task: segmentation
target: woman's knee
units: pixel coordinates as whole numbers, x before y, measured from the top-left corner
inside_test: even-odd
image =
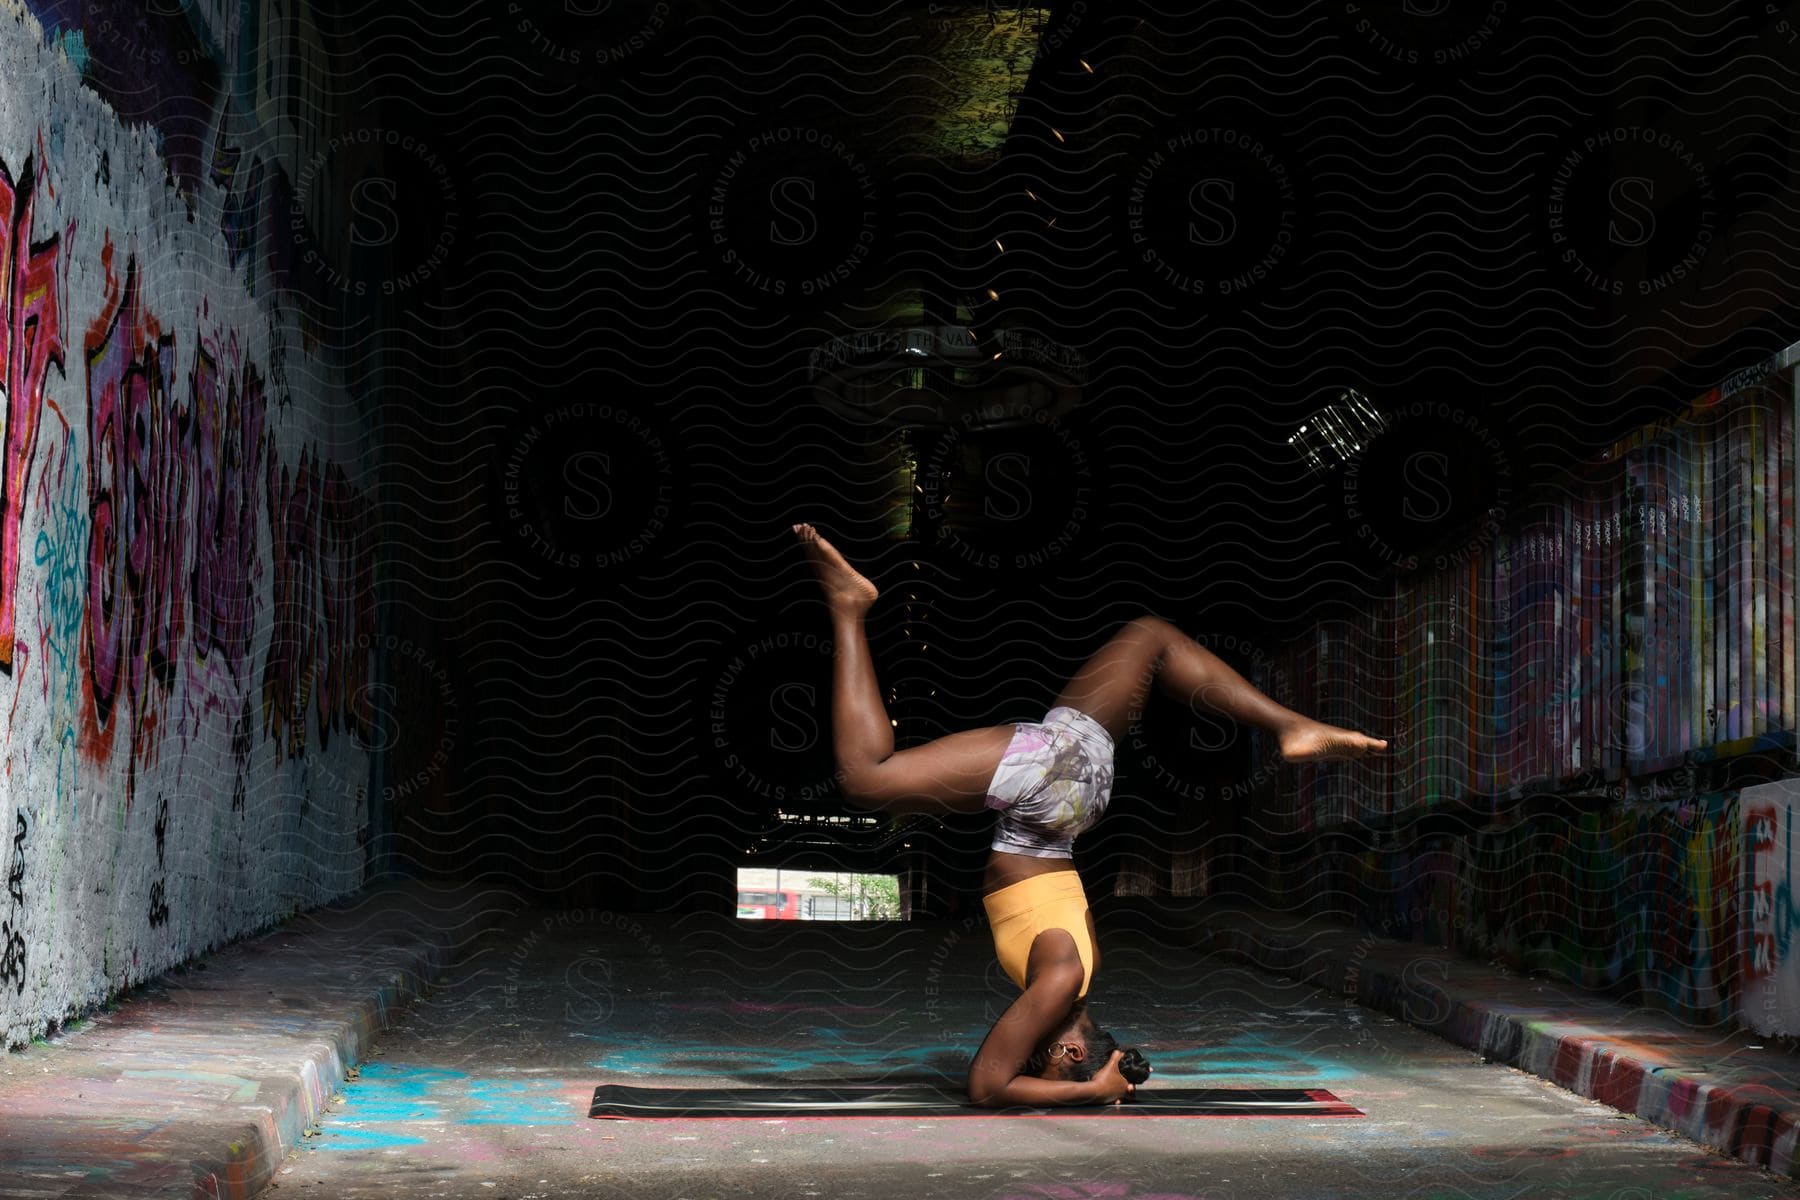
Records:
[[[1147,614],[1130,620],[1122,632],[1134,640],[1145,642],[1160,647],[1166,645],[1172,637],[1179,636],[1179,630],[1169,622],[1157,616]]]

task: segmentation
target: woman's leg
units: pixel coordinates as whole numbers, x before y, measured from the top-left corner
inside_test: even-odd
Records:
[[[1082,667],[1065,688],[1056,704],[1076,708],[1094,718],[1117,740],[1142,711],[1153,678],[1162,691],[1195,709],[1223,715],[1243,724],[1276,732],[1284,759],[1294,761],[1357,757],[1387,749],[1386,741],[1323,724],[1282,707],[1256,689],[1225,662],[1189,638],[1174,625],[1153,616],[1133,619]]]
[[[864,617],[878,595],[873,584],[853,569],[810,525],[794,525],[824,590],[832,619],[834,647],[832,715],[834,748],[840,789],[853,804],[895,812],[982,811],[987,787],[1014,733],[1011,724],[953,734],[895,754],[893,726],[883,703],[864,628]]]

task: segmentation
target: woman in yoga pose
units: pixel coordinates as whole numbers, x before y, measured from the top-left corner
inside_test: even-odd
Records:
[[[964,731],[895,753],[893,727],[882,700],[863,624],[878,591],[808,524],[794,526],[824,590],[834,629],[833,744],[842,792],[852,803],[893,813],[997,812],[1000,816],[985,876],[984,901],[1001,965],[1023,991],[989,1031],[971,1064],[966,1088],[973,1103],[994,1108],[1119,1102],[1135,1088],[1120,1068],[1141,1080],[1148,1070],[1095,1025],[1084,1001],[1100,961],[1093,923],[1069,850],[1075,837],[1099,819],[1111,794],[1114,742],[1141,710],[1152,682],[1182,702],[1274,733],[1288,762],[1357,757],[1387,749],[1386,741],[1319,723],[1277,705],[1220,659],[1160,618],[1140,617],[1130,622],[1081,667],[1041,723],[1003,725]]]

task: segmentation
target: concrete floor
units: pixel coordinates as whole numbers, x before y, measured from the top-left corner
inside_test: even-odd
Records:
[[[960,1082],[969,1054],[1016,990],[999,972],[980,921],[889,927],[527,912],[488,933],[375,1047],[312,1135],[278,1168],[272,1194],[389,1198],[683,1197],[940,1196],[1049,1200],[1172,1200],[1176,1197],[1590,1197],[1610,1199],[1800,1197],[1800,1186],[1401,1024],[1342,998],[1131,933],[1103,934],[1103,965],[1090,1000],[1100,1022],[1150,1055],[1161,1085],[1323,1087],[1366,1110],[1365,1118],[1046,1121],[992,1118],[614,1122],[585,1118],[595,1084],[762,1086],[793,1082]]]

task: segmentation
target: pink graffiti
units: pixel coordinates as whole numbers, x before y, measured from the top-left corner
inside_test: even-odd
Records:
[[[194,556],[189,597],[195,656],[204,665],[215,661],[227,671],[234,691],[242,691],[255,617],[255,588],[258,572],[258,529],[266,411],[263,377],[254,365],[242,361],[234,334],[222,346],[227,366],[221,371],[219,346],[201,339],[190,378],[195,524]]]
[[[35,243],[30,241],[33,202],[38,181],[32,159],[28,157],[17,182],[0,161],[0,220],[6,231],[0,250],[0,360],[4,364],[5,422],[4,454],[0,461],[0,594],[0,670],[11,673],[15,650],[16,592],[24,503],[44,400],[43,385],[51,364],[63,373],[64,355],[55,276],[60,235]]]
[[[366,672],[373,640],[373,561],[362,497],[338,464],[322,465],[316,449],[307,448],[294,471],[276,461],[267,432],[264,376],[242,356],[235,334],[200,336],[184,390],[176,388],[176,344],[142,302],[139,262],[128,257],[120,283],[110,237],[102,251],[107,299],[87,337],[89,543],[82,648],[88,692],[83,745],[92,758],[110,755],[118,725],[129,741],[128,803],[137,773],[158,760],[179,665],[191,660],[201,698],[190,688],[191,713],[219,710],[233,720],[233,750],[248,755],[251,656],[261,574],[258,513],[266,499],[271,546],[273,615],[260,689],[264,732],[276,742],[278,760],[303,754],[309,737],[306,715],[315,698],[320,745],[337,729],[365,732],[371,725]]]
[[[100,254],[106,270],[107,300],[87,339],[89,543],[87,620],[83,638],[93,702],[90,749],[104,754],[121,719],[128,729],[132,753],[125,794],[129,800],[138,765],[153,762],[166,727],[165,715],[186,624],[177,589],[186,552],[187,464],[181,441],[187,415],[175,395],[175,337],[165,334],[142,306],[137,259],[127,259],[123,289],[112,269],[111,239]]]

